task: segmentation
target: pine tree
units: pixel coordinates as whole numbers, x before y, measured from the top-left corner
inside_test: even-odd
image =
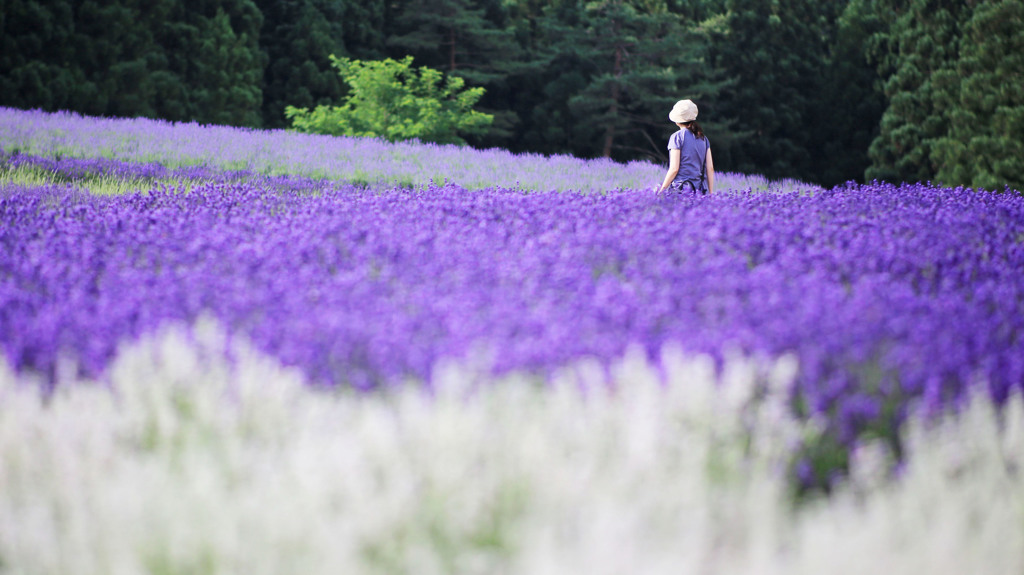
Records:
[[[553,63],[561,72],[550,81],[549,92],[568,95],[565,106],[560,112],[576,153],[628,159],[644,156],[660,159],[664,156],[664,141],[672,127],[666,116],[675,100],[687,97],[711,100],[720,86],[715,80],[715,71],[704,59],[702,31],[695,23],[688,26],[660,0],[597,0],[573,5],[568,2],[547,14],[546,30],[559,39],[552,42]]]
[[[585,78],[579,69],[578,60],[570,51],[559,49],[575,20],[575,0],[548,2],[540,0],[513,0],[509,12],[509,29],[513,31],[518,44],[523,47],[522,68],[508,83],[514,87],[504,92],[504,103],[518,115],[514,135],[503,145],[514,151],[526,151],[545,154],[572,153],[579,155],[593,155],[592,151],[583,147],[590,144],[581,138],[579,143],[575,140],[574,121],[568,105],[569,99],[585,87]]]
[[[870,0],[852,0],[847,5],[832,31],[826,67],[823,71],[820,92],[814,95],[814,107],[806,117],[803,128],[809,137],[807,146],[812,158],[811,168],[804,177],[828,187],[852,180],[863,180],[866,169],[872,164],[867,152],[871,143],[878,134],[878,125],[885,106],[885,99],[880,86],[881,81],[876,68],[869,60],[867,50],[870,38],[882,30],[883,25],[870,6]]]
[[[96,87],[88,81],[77,63],[74,38],[74,8],[72,0],[51,0],[45,3],[28,0],[0,0],[0,105],[28,108],[40,108],[50,111],[65,109],[96,113],[98,108],[92,104]],[[87,105],[83,108],[78,107],[83,103]]]
[[[368,61],[384,57],[384,33],[385,3],[381,0],[370,1],[342,0],[255,0],[264,20],[259,43],[268,60],[264,72],[262,116],[265,127],[279,128],[287,125],[283,110],[287,105],[308,108],[339,102],[345,93],[344,84],[331,66],[330,55],[365,57]]]
[[[153,64],[159,61],[163,49],[155,43],[151,29],[139,21],[140,10],[137,2],[123,2],[116,0],[78,0],[75,10],[75,41],[76,59],[85,76],[96,86],[97,91],[91,101],[96,113],[125,117],[143,116],[153,117],[157,114],[153,104],[155,91],[150,79]]]
[[[978,3],[964,26],[956,70],[945,69],[937,82],[946,88],[937,97],[936,105],[948,110],[948,135],[938,138],[931,150],[930,158],[936,168],[936,179],[947,185],[962,185],[999,190],[1006,186],[1024,191],[1024,3],[1020,0],[992,0]]]
[[[178,24],[184,33],[180,50],[171,54],[171,71],[176,73],[187,89],[188,119],[206,123],[247,126],[261,125],[262,85],[264,57],[259,48],[259,33],[262,23],[262,16],[252,0],[185,0]],[[172,33],[173,28],[164,32]]]
[[[831,115],[822,106],[821,99],[826,90],[834,23],[843,7],[842,3],[820,2],[813,0],[729,0],[726,4],[728,11],[728,32],[714,43],[715,61],[735,83],[722,93],[719,105],[722,112],[737,119],[733,139],[725,149],[716,149],[716,160],[736,171],[762,174],[776,178],[814,179],[821,164],[815,133],[821,120]]]
[[[935,142],[947,135],[949,119],[948,94],[957,87],[956,70],[961,35],[960,26],[969,14],[970,7],[957,0],[876,0],[876,9],[881,20],[890,24],[876,38],[875,56],[885,80],[883,85],[888,104],[880,122],[880,133],[870,147],[871,166],[867,172],[867,178],[901,181],[924,181],[933,179],[938,171],[932,158]]]
[[[499,0],[405,0],[391,4],[386,43],[390,54],[397,59],[411,54],[418,63],[464,79],[469,85],[485,87],[485,95],[480,104],[480,110],[494,116],[495,120],[487,133],[470,137],[474,144],[484,146],[509,146],[513,140],[513,130],[521,121],[513,108],[519,81],[524,73],[524,55],[509,19],[505,3]]]
[[[388,0],[313,0],[315,4],[326,14],[340,4],[343,8],[341,16],[342,35],[346,50],[351,56],[368,60],[385,58],[387,54],[385,42],[387,32]]]
[[[386,42],[396,56],[411,55],[423,65],[462,77],[473,85],[487,85],[509,72],[505,65],[517,55],[518,47],[511,32],[491,19],[500,16],[500,6],[485,0],[409,0],[401,5]]]
[[[45,3],[20,0],[4,0],[0,34],[0,103],[22,107],[41,107],[48,110],[67,109],[96,115],[151,116],[168,119],[259,126],[263,59],[257,40],[262,17],[251,0],[55,0]]]
[[[285,126],[284,107],[290,105],[306,108],[336,102],[343,95],[343,85],[336,72],[330,70],[329,54],[346,55],[342,25],[343,12],[341,2],[315,2],[311,0],[256,0],[264,19],[259,43],[269,59],[265,70],[262,114],[264,126],[278,128]]]

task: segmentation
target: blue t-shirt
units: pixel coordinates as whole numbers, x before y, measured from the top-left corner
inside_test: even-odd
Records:
[[[710,147],[710,142],[705,135],[704,139],[699,139],[689,130],[684,128],[671,135],[668,144],[668,150],[680,149],[680,165],[679,170],[672,184],[672,188],[680,188],[682,184],[688,181],[693,183],[695,189],[700,190],[706,187],[706,182],[701,182],[702,167],[705,163],[707,151]]]

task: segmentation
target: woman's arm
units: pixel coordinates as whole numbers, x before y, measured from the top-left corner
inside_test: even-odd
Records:
[[[680,165],[681,151],[680,149],[669,149],[670,164],[667,172],[662,184],[661,185],[658,190],[659,193],[667,189],[678,173]]]
[[[706,174],[708,186],[708,193],[712,194],[714,190],[714,166],[712,157],[712,153],[709,146],[706,153]]]

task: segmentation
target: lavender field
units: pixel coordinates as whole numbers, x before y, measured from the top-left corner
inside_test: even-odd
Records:
[[[373,429],[407,420],[407,395],[446,397],[452,385],[444,366],[457,366],[459,398],[425,433],[441,433],[450,417],[468,435],[500,434],[511,459],[489,458],[485,443],[463,452],[442,442],[425,449],[439,458],[379,472],[418,485],[445,485],[411,520],[400,513],[373,533],[342,525],[345,513],[329,512],[333,527],[354,530],[348,556],[315,559],[354,572],[559,572],[586,569],[588,554],[616,537],[631,541],[605,572],[622,572],[641,558],[652,572],[679,572],[673,537],[694,537],[691,560],[729,572],[821,572],[798,551],[835,516],[877,531],[887,521],[844,508],[846,495],[877,501],[911,492],[863,491],[861,453],[877,449],[880,474],[898,476],[919,465],[961,489],[998,489],[1007,518],[989,530],[920,544],[871,551],[922,569],[972,569],[971,557],[988,557],[985,572],[1019,572],[1024,535],[1024,487],[1019,426],[984,428],[985,438],[918,464],[913,455],[935,440],[912,433],[974,404],[975,419],[1018,417],[1024,386],[1024,196],[1018,193],[876,183],[831,189],[725,173],[713,197],[658,196],[651,191],[663,167],[420,145],[0,109],[0,348],[8,368],[0,413],[13,423],[0,430],[0,506],[0,513],[38,525],[29,536],[0,524],[0,572],[55,540],[99,572],[195,572],[203,544],[175,556],[172,533],[117,549],[118,504],[95,503],[114,527],[90,540],[41,510],[51,505],[87,524],[91,507],[65,486],[29,487],[56,468],[32,464],[17,436],[20,425],[42,426],[34,440],[63,473],[93,473],[103,455],[171,462],[232,444],[242,458],[211,482],[246,476],[269,461],[242,455],[276,424],[267,445],[311,445],[302,433],[349,437],[333,423],[306,429],[307,409],[340,410]],[[670,487],[629,525],[594,533],[578,508],[547,518],[543,502],[565,496],[541,487],[544,468],[579,486],[554,459],[577,452],[597,470],[616,461],[634,474],[583,494],[577,503],[623,515],[649,472],[659,486],[694,472],[693,492]],[[743,537],[724,545],[750,563],[729,563],[695,526],[657,513],[661,502],[680,513],[732,513],[743,531],[761,529],[752,507],[727,512],[713,506],[718,476],[724,493],[754,506],[755,492],[766,496],[764,512],[789,526],[783,539]],[[544,407],[567,387],[583,398],[629,396],[633,386],[669,394],[646,428],[644,411],[610,426],[594,423],[593,445],[572,422],[587,400]],[[247,386],[287,387],[272,423],[246,420],[228,398],[244,378]],[[742,401],[718,413],[676,398],[677,387],[714,388],[745,364]],[[85,424],[102,447],[94,460],[62,461],[55,428]],[[239,572],[246,545],[215,530],[210,572]],[[468,519],[455,479],[430,476],[469,464],[485,481]],[[270,528],[288,505],[271,497],[260,545],[321,552]],[[825,507],[785,520],[787,493],[833,491]],[[655,446],[636,462],[606,437],[634,434]],[[511,448],[519,425],[556,446],[543,454]],[[223,529],[233,532],[251,504],[225,495]],[[87,394],[117,395],[130,388],[148,398],[134,411]],[[100,401],[105,423],[77,421],[72,404]],[[994,445],[961,485],[956,461]],[[57,561],[15,564],[14,572],[67,573]],[[215,346],[197,343],[199,325],[214,325],[225,334]],[[939,513],[954,517],[966,505],[988,505],[951,496]],[[965,554],[962,563],[930,561],[936,547]],[[121,482],[144,481],[144,462],[122,468]],[[314,508],[339,498],[316,486],[305,503]],[[944,497],[926,489],[913,503],[916,514]],[[218,393],[187,381],[214,378],[201,365],[216,365]],[[168,509],[158,523],[172,531],[189,522]],[[293,480],[251,485],[253,501]],[[186,471],[166,489],[195,489],[193,471]],[[98,480],[83,492],[106,502],[111,488]],[[396,458],[407,429],[383,440]],[[686,444],[710,456],[689,461],[677,449]],[[319,473],[344,473],[341,460],[329,459]],[[30,421],[9,410],[38,402]],[[421,555],[439,563],[426,571],[413,568]],[[747,465],[762,476],[737,482]],[[144,521],[147,507],[138,502],[131,516]],[[183,331],[167,340],[151,339],[169,329]],[[320,572],[296,565],[270,571]],[[472,524],[482,532],[448,533]],[[377,463],[352,460],[352,471]],[[530,398],[503,396],[517,387]]]
[[[590,192],[653,187],[664,175],[661,167],[639,162],[622,165],[603,160],[584,162],[568,156],[513,155],[501,149],[476,151],[454,146],[412,143],[391,143],[374,139],[337,138],[283,131],[262,131],[227,127],[165,122],[146,119],[99,119],[68,113],[48,114],[0,107],[0,150],[47,157],[117,160],[172,169],[191,168],[208,175],[209,170],[242,170],[263,175],[284,175],[343,181],[359,185],[417,187],[451,181],[469,189],[482,189],[494,186],[534,191],[567,190]],[[719,181],[727,187],[768,190],[773,184],[760,177],[725,173]],[[799,182],[781,182],[788,189],[817,189]]]

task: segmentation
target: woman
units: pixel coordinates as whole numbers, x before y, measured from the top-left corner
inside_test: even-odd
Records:
[[[670,112],[669,117],[680,129],[670,137],[668,145],[670,164],[664,180],[657,190],[659,193],[668,190],[679,193],[688,192],[707,194],[712,193],[714,188],[714,169],[710,144],[696,120],[698,108],[690,99],[678,101]]]

